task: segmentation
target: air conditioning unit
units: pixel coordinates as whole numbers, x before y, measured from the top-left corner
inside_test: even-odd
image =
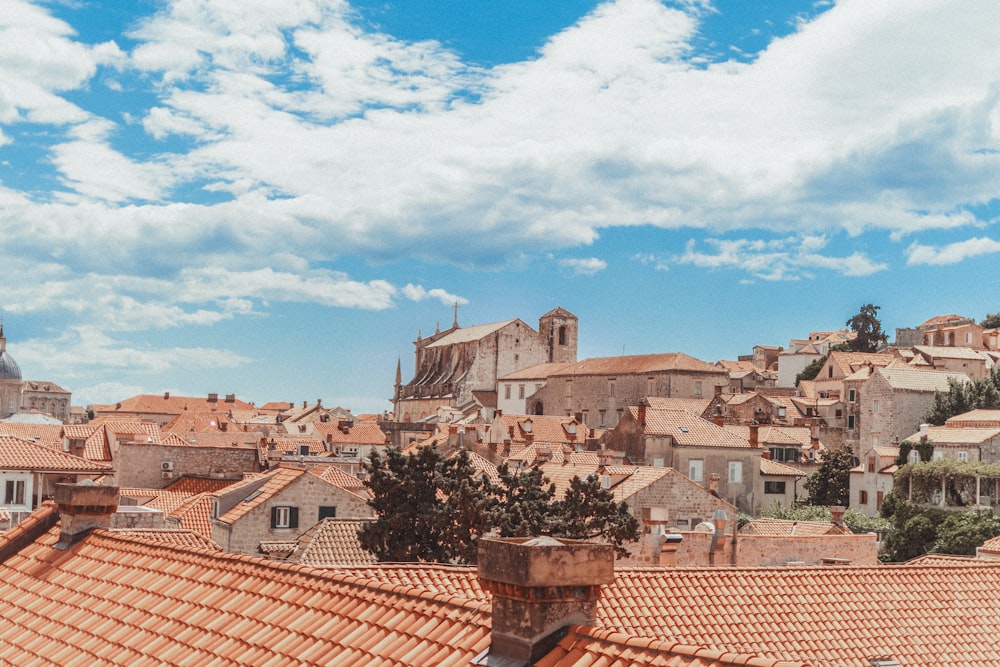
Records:
[[[161,474],[161,478],[164,479],[171,479],[174,477],[174,473],[170,471],[163,471]]]
[[[161,471],[168,472],[172,472],[174,469],[174,465],[172,461],[163,461],[161,464]]]

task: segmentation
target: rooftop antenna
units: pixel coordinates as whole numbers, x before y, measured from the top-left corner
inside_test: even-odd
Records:
[[[457,299],[453,304],[454,315],[453,326],[454,328],[458,328],[458,311],[460,307],[459,302],[458,304]]]

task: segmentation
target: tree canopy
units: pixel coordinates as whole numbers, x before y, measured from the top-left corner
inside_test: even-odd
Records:
[[[991,313],[986,315],[980,323],[981,326],[988,329],[993,328],[1000,328],[1000,313]]]
[[[612,491],[602,488],[597,476],[574,477],[562,500],[555,500],[555,488],[538,467],[512,471],[506,464],[499,467],[500,484],[494,484],[484,475],[478,474],[464,450],[446,459],[434,446],[426,446],[404,456],[398,448],[387,449],[384,456],[374,452],[364,467],[368,474],[365,484],[374,496],[369,502],[376,514],[376,520],[366,524],[359,533],[360,545],[382,561],[472,563],[476,561],[479,538],[489,534],[505,537],[523,537],[545,535],[574,539],[600,538],[614,546],[620,557],[629,554],[623,544],[639,539],[639,523],[624,502],[616,503]]]
[[[826,451],[819,468],[806,479],[804,486],[808,493],[808,502],[812,505],[835,506],[849,506],[850,476],[850,470],[857,464],[852,448],[843,446]]]
[[[949,388],[947,392],[935,392],[933,404],[924,417],[925,422],[935,425],[944,425],[947,419],[974,409],[1000,409],[1000,367],[995,366],[989,375],[981,379],[964,382],[949,380]]]
[[[888,340],[888,336],[883,332],[881,323],[878,317],[879,306],[865,304],[860,309],[858,313],[847,320],[846,324],[857,336],[849,342],[851,350],[857,352],[875,352]]]

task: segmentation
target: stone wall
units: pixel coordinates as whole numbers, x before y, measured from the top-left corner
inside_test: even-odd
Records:
[[[677,398],[710,398],[715,395],[715,386],[728,387],[728,374],[720,369],[716,372],[659,371],[651,373],[574,376],[551,376],[545,386],[528,399],[527,408],[529,413],[536,414],[537,405],[541,403],[544,415],[571,416],[581,413],[588,427],[610,429],[615,427],[627,407],[638,405],[640,399],[650,396]]]
[[[731,521],[723,542],[713,555],[711,551],[712,532],[686,532],[678,533],[683,537],[672,557],[667,553],[660,553],[660,565],[693,566],[728,566],[759,567],[799,565],[803,566],[844,565],[869,566],[877,565],[878,545],[876,535],[776,536],[738,535],[734,546]]]
[[[258,545],[263,541],[293,541],[318,523],[320,507],[336,507],[336,518],[372,518],[374,514],[364,498],[333,485],[314,475],[308,473],[301,476],[268,500],[255,507],[228,528],[213,519],[213,540],[229,552],[259,555]],[[294,528],[271,528],[271,507],[286,506],[298,508],[298,526]]]
[[[126,487],[163,488],[173,482],[176,478],[185,474],[212,478],[240,480],[244,473],[259,472],[261,467],[257,448],[176,446],[149,444],[121,443],[116,458],[115,485]]]

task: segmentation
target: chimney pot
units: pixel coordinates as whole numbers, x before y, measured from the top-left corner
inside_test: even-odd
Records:
[[[600,586],[614,580],[614,553],[611,545],[546,537],[529,538],[481,539],[478,558],[478,573],[481,583],[492,595],[492,631],[489,664],[532,664],[550,651],[558,641],[562,629],[571,625],[593,625],[596,620],[597,603],[600,596]]]
[[[66,549],[94,528],[110,528],[111,516],[116,512],[119,502],[119,488],[115,486],[101,486],[89,481],[76,484],[57,483],[55,491],[55,500],[60,516],[61,529],[59,542],[55,546],[59,549]]]

